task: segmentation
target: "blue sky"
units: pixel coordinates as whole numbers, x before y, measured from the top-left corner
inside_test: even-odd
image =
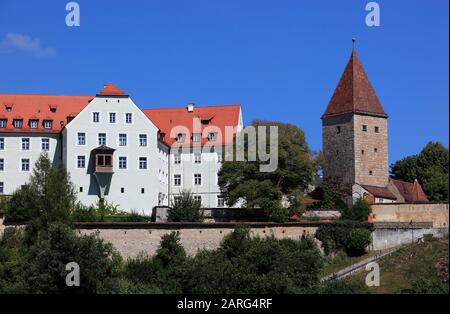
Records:
[[[35,1],[1,0],[0,8],[0,93],[38,93],[94,95],[106,83],[111,81],[128,93],[139,106],[149,108],[182,106],[192,101],[199,105],[242,104],[245,123],[257,118],[293,123],[302,128],[312,149],[321,149],[321,116],[349,58],[353,33],[357,39],[356,47],[361,61],[389,117],[389,162],[417,152],[430,140],[439,141],[448,147],[449,83],[448,0],[377,1],[381,10],[381,26],[369,28],[365,23],[367,1],[349,0],[310,1],[292,0],[180,0],[122,1],[78,0],[81,11],[81,27],[68,28],[65,23],[67,1]]]

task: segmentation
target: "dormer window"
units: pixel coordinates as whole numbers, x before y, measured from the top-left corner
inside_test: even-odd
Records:
[[[179,133],[178,135],[177,133],[176,141],[179,143],[184,143],[185,139],[185,134],[183,133]]]
[[[12,112],[12,107],[14,106],[10,105],[5,105],[5,110],[8,112]]]
[[[193,136],[193,142],[200,142],[201,140],[201,134],[199,133],[194,133]]]
[[[47,129],[52,129],[52,121],[50,120],[44,120],[43,123],[44,128]]]
[[[38,120],[33,120],[35,119],[29,121],[29,127],[32,129],[37,129],[38,127]]]
[[[14,128],[22,128],[23,124],[23,120],[21,119],[15,119],[14,118],[13,123]]]
[[[216,141],[217,139],[217,132],[212,132],[208,133],[208,141]]]
[[[0,128],[6,128],[7,126],[7,119],[0,119]]]
[[[54,113],[56,112],[57,108],[57,106],[55,105],[49,105],[50,111]]]

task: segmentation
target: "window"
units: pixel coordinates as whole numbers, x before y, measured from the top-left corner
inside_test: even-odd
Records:
[[[30,148],[30,139],[28,138],[22,138],[22,150],[29,150]]]
[[[83,192],[83,188],[81,185],[79,188],[79,192],[82,193]]]
[[[201,159],[202,161],[201,154],[202,153],[194,153],[194,163],[197,164],[201,164]]]
[[[0,128],[6,128],[7,124],[7,120],[5,119],[0,119]]]
[[[131,124],[132,122],[132,113],[126,113],[125,116],[125,121],[127,124]]]
[[[179,133],[178,135],[177,133],[176,141],[179,143],[184,143],[185,139],[185,134],[183,133]]]
[[[125,134],[119,134],[119,146],[127,146],[127,135]]]
[[[139,157],[139,169],[147,169],[147,157]]]
[[[38,128],[38,120],[30,120],[29,124],[30,126],[30,128],[34,129]]]
[[[85,145],[86,143],[86,134],[83,132],[79,132],[77,136],[78,140],[78,145]]]
[[[341,126],[337,126],[337,134],[341,133]]]
[[[202,201],[202,197],[199,195],[194,195],[193,199],[195,200],[193,201],[200,203],[200,205]]]
[[[377,148],[374,148],[374,152],[376,153],[378,151]]]
[[[109,123],[116,123],[116,113],[109,113]]]
[[[193,136],[193,142],[200,142],[201,140],[201,134],[199,133],[194,133]]]
[[[367,130],[367,125],[362,125],[362,131],[366,132]]]
[[[13,121],[13,126],[16,128],[22,128],[23,120],[19,119],[17,119]]]
[[[212,132],[208,133],[208,141],[216,141],[217,137],[217,132]]]
[[[0,194],[3,194],[4,192],[4,183],[2,182],[0,182]]]
[[[112,155],[108,154],[99,154],[97,155],[96,156],[96,166],[103,167],[112,167]]]
[[[181,174],[174,174],[174,186],[181,186]]]
[[[21,170],[24,171],[29,171],[30,169],[30,159],[22,159],[21,162]]]
[[[378,201],[380,203],[384,203],[384,199],[383,198],[379,198]]]
[[[223,207],[225,206],[224,197],[222,195],[218,195],[217,198],[217,207]]]
[[[377,126],[374,127],[374,132],[377,133],[379,133],[379,127]]]
[[[100,121],[100,116],[99,112],[93,112],[93,122],[95,123],[99,123]]]
[[[364,155],[365,151],[363,150],[361,150],[361,154]]]
[[[174,164],[181,164],[181,155],[180,153],[176,153],[175,155],[174,153]]]
[[[106,145],[106,133],[99,133],[98,136],[98,143],[101,147],[101,145]]]
[[[43,123],[44,128],[47,129],[51,129],[52,127],[52,121],[50,120],[45,120]]]
[[[125,191],[124,187],[121,187],[121,193],[124,193]]]
[[[5,146],[5,139],[4,138],[0,138],[0,150],[4,150]]]
[[[181,200],[181,196],[174,196],[174,204],[176,205],[180,204]]]
[[[201,174],[197,173],[195,174],[194,175],[194,185],[201,185],[202,181]]]
[[[218,163],[222,163],[223,161],[223,156],[221,152],[216,152],[217,156],[217,161]]]
[[[119,159],[119,169],[127,169],[127,157],[123,156],[120,156]]]
[[[139,145],[142,147],[146,147],[147,145],[147,135],[145,134],[139,134]]]
[[[373,175],[373,171],[371,169],[369,172],[369,175]]]
[[[2,158],[0,158],[0,171],[4,171],[4,159]]]
[[[41,147],[42,151],[49,151],[50,149],[50,143],[49,138],[42,138],[41,141]]]
[[[141,188],[141,194],[144,194],[145,193],[145,189],[143,188]]]
[[[77,156],[77,168],[85,168],[86,164],[85,166],[85,156]]]
[[[336,150],[336,155],[339,155],[339,150]]]

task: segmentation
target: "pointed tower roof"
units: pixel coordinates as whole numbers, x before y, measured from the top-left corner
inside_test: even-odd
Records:
[[[104,88],[96,95],[105,97],[105,96],[124,97],[128,97],[129,95],[125,93],[117,87],[112,83],[108,83],[108,84],[104,86]]]
[[[354,49],[353,48],[350,58],[337,86],[325,111],[322,117],[322,119],[329,116],[346,113],[357,113],[378,116],[388,118],[364,70]]]

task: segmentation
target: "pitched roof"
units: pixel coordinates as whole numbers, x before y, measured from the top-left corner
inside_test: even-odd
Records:
[[[225,138],[225,127],[228,126],[236,127],[239,122],[240,105],[225,105],[221,106],[209,106],[201,107],[195,106],[191,113],[185,108],[143,109],[144,114],[160,129],[161,133],[165,133],[164,142],[170,146],[176,142],[175,136],[171,136],[171,130],[175,134],[183,131],[175,130],[177,126],[185,127],[190,134],[190,137],[186,137],[185,144],[196,145],[192,140],[192,133],[214,132],[214,129],[221,132],[222,138],[218,137],[218,142],[209,142],[206,137],[202,137],[201,142],[197,145],[226,144],[232,142],[232,138]],[[200,125],[194,131],[194,121]]]
[[[129,95],[125,93],[117,87],[112,83],[108,83],[108,84],[104,86],[104,88],[96,95],[99,96],[113,96],[124,97],[128,97]]]
[[[349,60],[345,69],[327,107],[322,117],[323,118],[334,115],[346,113],[356,113],[374,115],[383,117],[387,117],[387,116],[363,68],[355,51],[353,50]]]
[[[397,198],[387,187],[382,187],[366,185],[361,185],[363,188],[376,197],[394,200],[398,199]]]
[[[390,179],[394,184],[400,193],[404,198],[406,203],[407,202],[428,202],[428,199],[421,186],[419,182],[416,180],[413,182],[408,182],[400,180],[394,179]]]
[[[74,112],[79,113],[93,98],[93,96],[78,96],[56,95],[19,94],[0,94],[0,119],[7,119],[7,127],[0,129],[1,132],[33,132],[58,133],[62,130],[61,123],[68,124],[67,118]],[[28,123],[30,119],[39,119],[38,129],[31,129]],[[24,119],[22,128],[13,128],[13,119]],[[53,120],[52,129],[44,129],[42,122],[45,120]],[[11,107],[11,111],[7,111],[7,107]]]

